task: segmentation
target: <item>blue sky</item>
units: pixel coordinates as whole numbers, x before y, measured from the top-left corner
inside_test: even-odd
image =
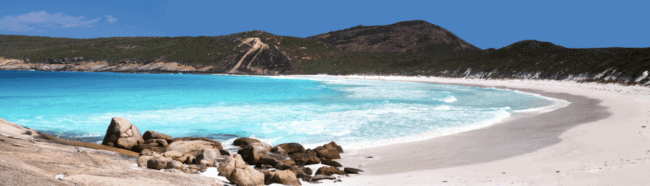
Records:
[[[21,0],[0,2],[0,34],[80,38],[128,36],[215,36],[253,30],[262,30],[279,35],[305,37],[360,25],[382,25],[409,20],[424,20],[443,27],[470,43],[483,49],[503,47],[518,41],[529,39],[552,42],[566,47],[579,48],[612,47],[650,47],[650,1],[601,1],[597,0],[585,1],[497,1],[410,1],[406,0],[392,1],[229,1],[198,1],[184,0],[154,1],[122,0],[102,1],[59,1],[55,0],[39,1]]]

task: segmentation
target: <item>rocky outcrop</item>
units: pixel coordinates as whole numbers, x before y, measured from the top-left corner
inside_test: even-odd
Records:
[[[291,69],[290,58],[276,47],[271,47],[265,43],[258,37],[250,37],[241,40],[241,45],[247,45],[251,47],[242,55],[237,58],[237,63],[226,73],[243,73],[247,74],[251,73],[256,74],[277,74],[283,71],[289,70]],[[281,69],[281,71],[275,70],[277,69]]]
[[[131,149],[132,147],[144,142],[142,135],[136,126],[130,123],[127,119],[116,117],[114,117],[111,122],[108,128],[105,136],[103,140],[102,145],[107,145],[107,146],[123,148],[127,149]]]
[[[165,151],[175,151],[180,152],[184,154],[195,154],[201,150],[210,148],[213,149],[217,150],[217,151],[222,149],[221,143],[215,141],[204,139],[200,139],[196,140],[190,140],[186,141],[182,140],[174,141],[167,147]]]

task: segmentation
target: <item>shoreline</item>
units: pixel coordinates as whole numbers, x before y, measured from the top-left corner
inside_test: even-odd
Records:
[[[581,84],[569,82],[457,79],[448,78],[398,77],[374,76],[375,80],[406,81],[482,87],[492,87],[526,92],[569,101],[571,105],[549,112],[534,114],[521,114],[485,128],[419,141],[358,150],[352,153],[346,152],[341,163],[347,166],[360,167],[367,173],[351,178],[347,184],[356,185],[429,185],[442,182],[446,185],[493,185],[504,184],[525,185],[552,184],[583,185],[590,183],[636,183],[640,180],[648,184],[650,181],[637,177],[650,172],[650,155],[646,153],[650,148],[650,144],[643,143],[650,135],[650,130],[645,132],[641,125],[650,125],[650,113],[641,114],[633,112],[643,110],[650,102],[650,89],[642,87],[628,87],[597,84]],[[613,166],[615,160],[629,162],[634,159],[630,169],[623,169],[620,162]],[[356,79],[368,78],[362,76],[329,76],[333,78]],[[620,170],[645,172],[623,176],[619,175]],[[627,118],[635,122],[620,124],[621,118]],[[624,135],[634,129],[631,135]]]
[[[505,90],[519,91],[526,94],[538,95],[542,97],[564,101],[568,101],[569,105],[548,112],[536,113],[512,113],[513,115],[486,126],[467,130],[457,133],[445,134],[425,139],[402,142],[379,146],[366,147],[355,149],[352,154],[346,154],[351,158],[343,158],[341,162],[353,164],[352,166],[370,167],[372,171],[367,173],[385,174],[414,171],[428,169],[433,169],[479,163],[501,159],[528,153],[560,142],[558,137],[565,131],[578,125],[603,119],[611,115],[605,107],[599,105],[600,100],[569,94],[562,94],[546,92],[541,90],[513,88],[505,86],[492,87],[495,88]],[[443,155],[435,157],[446,160],[442,162],[430,162],[436,166],[421,166],[417,165],[406,167],[401,170],[381,171],[388,168],[377,164],[390,164],[397,159],[402,162],[404,160],[390,156],[380,156],[382,160],[373,163],[373,159],[363,163],[356,161],[344,161],[380,154],[386,148],[392,149],[401,148],[400,146],[415,146],[427,148],[449,145],[455,141],[460,141],[464,138],[473,138],[480,137],[477,141],[482,141],[471,146],[461,148],[457,147],[453,150],[460,150],[470,148],[477,152],[483,152],[493,150],[488,148],[499,148],[504,146],[513,147],[516,149],[509,149],[504,157],[503,150],[497,154],[493,154],[478,156],[469,155],[470,159],[455,159],[451,162],[449,156],[460,152],[451,153],[447,152],[441,154],[437,152],[426,153],[426,156],[433,155]],[[499,138],[495,141],[486,142],[486,140],[497,136],[491,134],[500,133],[504,131],[516,131],[515,138]],[[446,83],[439,83],[424,81],[408,80],[404,82],[417,82],[487,88],[491,87],[478,84]],[[547,127],[548,123],[543,120],[548,118],[563,118],[559,124],[552,124],[553,130],[542,131],[542,127]],[[575,115],[578,109],[591,109],[590,113],[599,113],[597,117],[590,117],[586,112],[578,113],[578,117],[565,117],[566,112]],[[545,132],[543,137],[544,141],[539,145],[530,144],[533,138],[539,137],[536,132]],[[438,132],[424,132],[413,136],[429,135]],[[331,78],[356,79],[355,78],[326,76]],[[404,154],[408,154],[409,149],[400,149]],[[375,80],[373,79],[358,79],[361,80]],[[525,141],[521,143],[511,141]],[[422,158],[416,158],[418,162]],[[515,130],[519,128],[524,130]]]
[[[650,111],[647,107],[650,103],[650,89],[645,87],[610,84],[583,83],[540,80],[529,81],[523,80],[493,80],[448,78],[381,76],[378,80],[401,81],[410,81],[467,86],[490,87],[520,91],[571,101],[569,106],[549,112],[536,114],[522,113],[488,127],[420,141],[346,151],[342,156],[340,163],[347,167],[357,167],[365,171],[362,175],[351,176],[338,185],[431,185],[435,184],[454,185],[583,185],[607,184],[612,185],[641,185],[650,183],[650,179],[642,178],[650,172],[650,128]],[[347,78],[353,79],[365,76],[330,76],[334,78]]]

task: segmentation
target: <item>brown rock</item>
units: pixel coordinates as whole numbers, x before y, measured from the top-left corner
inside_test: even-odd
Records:
[[[345,173],[350,174],[359,174],[359,172],[363,172],[364,171],[359,169],[346,167],[345,166],[344,171]]]
[[[228,177],[227,176],[228,180],[234,183],[238,186],[264,186],[264,181],[265,175],[262,173],[256,170],[249,167],[247,168],[249,169],[235,169],[232,174]]]
[[[320,158],[336,159],[340,159],[340,157],[339,153],[335,148],[333,149],[329,149],[322,146],[320,146],[314,149],[314,150]]]
[[[317,153],[313,150],[312,149],[308,149],[304,151],[306,152],[305,153],[310,156],[313,157],[318,157]]]
[[[127,149],[132,149],[132,147],[137,145],[143,141],[144,141],[142,135],[136,126],[130,123],[127,119],[117,117],[113,117],[111,122],[107,130],[106,134],[102,143],[102,145],[114,146]]]
[[[180,152],[174,151],[166,151],[168,152],[164,152],[163,155],[163,156],[168,157],[174,159],[178,158],[184,155]]]
[[[311,169],[309,167],[297,166],[293,166],[288,169],[293,172],[297,176],[301,174],[307,175],[311,175],[313,173]]]
[[[247,165],[239,154],[237,154],[233,157],[226,157],[226,160],[219,166],[219,170],[220,174],[224,175],[228,180],[234,183],[239,186],[242,185],[253,185],[258,186],[264,185],[265,177],[264,173],[258,171],[254,169]]]
[[[156,145],[164,148],[166,148],[168,146],[168,142],[164,139],[150,139],[145,141],[145,144],[158,144]]]
[[[161,154],[165,152],[165,148],[159,147],[160,146],[157,146],[150,148],[151,151]]]
[[[320,168],[316,171],[316,175],[324,175],[329,176],[335,174],[343,175],[346,173],[341,170],[335,167],[334,167],[325,166]]]
[[[334,141],[332,141],[329,143],[324,145],[323,147],[324,147],[331,150],[335,150],[339,153],[343,153],[343,150],[341,146],[336,144]]]
[[[296,175],[293,172],[286,170],[275,171],[275,175],[272,179],[272,183],[277,183],[285,185],[291,185],[295,186],[297,185],[301,185],[301,182],[297,179]]]
[[[337,178],[333,176],[322,175],[318,175],[318,174],[316,175],[312,177],[311,177],[310,181],[317,181],[327,179],[331,180],[335,180]]]
[[[172,160],[170,159],[172,158],[160,157],[156,157],[149,159],[147,162],[147,167],[151,169],[155,169],[157,170],[164,169],[167,167],[167,163]]]
[[[283,144],[278,145],[275,147],[280,147],[289,154],[298,153],[302,153],[306,150],[305,149],[301,144],[295,143],[285,143]]]
[[[166,149],[165,151],[175,151],[180,152],[184,154],[195,154],[201,150],[204,149],[210,148],[214,149],[218,151],[218,150],[222,149],[221,145],[219,142],[200,140],[194,140],[190,141],[175,141],[170,144],[169,145]]]
[[[260,143],[252,143],[254,144],[250,144],[242,149],[238,152],[243,157],[244,161],[252,165],[257,164],[261,156],[264,155],[269,152],[265,147],[261,145],[256,145]]]
[[[154,131],[149,130],[144,133],[143,138],[146,141],[150,139],[161,139],[165,140],[169,143],[172,142],[173,138],[171,136],[161,133]]]
[[[291,159],[295,161],[296,164],[302,165],[306,165],[317,164],[321,163],[320,159],[318,157],[314,156],[310,156],[309,154],[305,153],[295,153],[291,155]]]
[[[215,161],[213,160],[203,159],[197,162],[197,160],[195,160],[196,164],[202,165],[210,167],[214,167],[215,165]]]
[[[288,157],[283,155],[272,153],[267,152],[267,153],[262,154],[256,162],[252,164],[266,164],[274,166],[281,162],[282,162],[287,159],[288,159]]]
[[[233,145],[243,147],[241,148],[248,146],[250,144],[260,142],[258,139],[249,138],[243,137],[245,138],[240,138],[236,139],[233,143]]]
[[[276,146],[272,148],[271,151],[272,152],[276,154],[284,155],[285,156],[289,156],[289,152],[288,154],[285,150],[278,146]]]
[[[269,185],[272,184],[272,180],[275,175],[275,172],[274,171],[266,170],[261,170],[261,171],[264,175],[264,183],[265,185]]]
[[[242,169],[248,167],[242,158],[239,154],[237,154],[233,157],[226,157],[226,160],[221,164],[220,165],[218,169],[219,172],[227,177],[232,174],[232,173],[236,168],[240,168]]]
[[[219,151],[222,156],[230,156],[230,152],[226,150],[222,150],[224,149],[220,150]]]
[[[147,149],[149,149],[149,150],[155,147],[158,147],[158,144],[156,143],[152,143],[154,144],[139,144],[135,146],[130,150],[132,150],[136,152],[142,152]]]
[[[168,162],[166,168],[169,169],[174,169],[181,170],[185,167],[183,163],[179,161],[176,160],[172,160]]]
[[[190,164],[194,163],[195,159],[195,156],[191,154],[185,154],[179,157],[175,158],[175,160],[188,164]],[[175,151],[171,151],[169,152],[173,152]]]
[[[148,163],[148,160],[153,158],[153,156],[140,156],[139,158],[138,156],[137,163],[139,167],[146,167]]]
[[[333,160],[332,160],[325,158],[320,158],[322,164],[323,164],[335,167],[342,167],[342,165],[340,163]]]
[[[214,161],[218,158],[222,157],[218,150],[211,148],[207,148],[205,149],[200,150],[196,156],[196,161],[199,162],[203,160]]]
[[[141,156],[153,156],[155,154],[159,154],[156,152],[152,151],[149,149],[145,149],[141,151]]]

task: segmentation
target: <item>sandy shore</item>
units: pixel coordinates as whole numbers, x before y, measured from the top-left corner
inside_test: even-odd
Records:
[[[360,167],[365,170],[365,174],[344,179],[345,185],[650,185],[650,161],[650,87],[633,87],[610,84],[606,85],[601,84],[548,81],[457,79],[443,78],[379,76],[306,76],[310,77],[322,77],[400,81],[411,81],[474,86],[504,88],[539,94],[544,96],[562,99],[571,102],[569,106],[545,113],[516,115],[512,118],[491,126],[458,134],[419,141],[358,150],[346,152],[341,162],[345,166]]]

